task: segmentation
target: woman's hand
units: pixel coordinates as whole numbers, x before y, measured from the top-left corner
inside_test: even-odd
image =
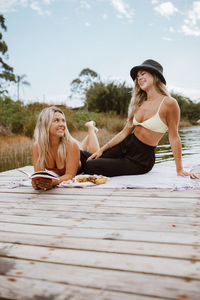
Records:
[[[177,175],[180,176],[184,176],[182,177],[189,176],[190,176],[191,179],[199,179],[199,178],[195,173],[191,172],[187,172],[182,169],[183,170],[177,171]]]
[[[35,190],[42,189],[42,190],[46,190],[50,189],[54,186],[53,184],[53,180],[51,179],[45,178],[41,178],[39,179],[32,179],[32,185]]]
[[[98,158],[103,154],[103,152],[101,149],[91,155],[87,160],[87,161]]]

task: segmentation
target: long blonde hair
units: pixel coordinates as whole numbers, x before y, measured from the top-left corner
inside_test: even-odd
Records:
[[[128,111],[128,123],[131,124],[132,124],[132,120],[136,111],[137,111],[138,107],[141,106],[143,102],[147,99],[147,95],[146,92],[141,89],[136,78],[134,82],[135,82],[135,85],[132,96],[129,106]],[[165,96],[169,96],[169,92],[167,90],[166,86],[160,79],[156,74],[153,74],[152,73],[154,86],[158,93],[159,93]]]
[[[43,168],[45,168],[46,162],[46,157],[49,152],[50,148],[49,133],[49,129],[51,125],[54,115],[55,112],[59,112],[63,115],[65,120],[65,115],[61,109],[55,106],[51,106],[51,107],[44,108],[40,113],[37,120],[36,126],[34,132],[34,137],[36,144],[37,142],[38,150],[38,159],[37,163]],[[72,139],[72,138],[66,126],[65,133],[64,131],[64,136],[60,138],[58,149],[58,154],[61,160],[65,161],[67,149],[66,144],[67,141]]]

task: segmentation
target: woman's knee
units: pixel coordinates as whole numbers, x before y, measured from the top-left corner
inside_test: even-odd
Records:
[[[98,161],[96,160],[98,159],[94,159],[94,160],[87,161],[84,168],[84,172],[87,174],[94,175],[92,174],[101,175],[102,171],[102,166],[100,162]]]

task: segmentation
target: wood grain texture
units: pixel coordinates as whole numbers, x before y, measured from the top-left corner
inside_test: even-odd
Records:
[[[162,299],[183,299],[200,300],[200,190],[179,191],[134,189],[80,189],[58,188],[48,191],[35,191],[30,187],[8,189],[8,182],[27,177],[16,169],[6,172],[0,173],[0,298],[4,299],[87,300],[139,300]],[[28,166],[22,169],[29,173],[33,172],[32,167]]]

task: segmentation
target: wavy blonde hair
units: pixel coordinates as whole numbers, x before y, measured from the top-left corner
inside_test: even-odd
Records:
[[[136,78],[134,82],[135,82],[135,85],[132,96],[129,106],[128,111],[128,118],[127,120],[129,124],[132,124],[133,117],[139,106],[141,106],[143,102],[147,99],[147,95],[146,92],[141,89]],[[164,84],[156,74],[152,74],[153,78],[153,82],[154,86],[158,93],[159,93],[165,96],[170,96],[165,84]]]
[[[55,111],[60,113],[64,116],[64,120],[65,118],[64,112],[59,108],[55,106],[51,106],[51,107],[44,108],[40,113],[37,120],[36,126],[34,132],[34,137],[36,144],[37,142],[38,150],[38,159],[37,163],[43,168],[45,168],[46,162],[46,156],[49,152],[50,148],[49,131],[54,115]],[[65,133],[64,131],[64,136],[60,138],[58,149],[58,154],[61,160],[65,161],[67,149],[66,144],[67,140],[71,140],[72,138],[66,126]]]

